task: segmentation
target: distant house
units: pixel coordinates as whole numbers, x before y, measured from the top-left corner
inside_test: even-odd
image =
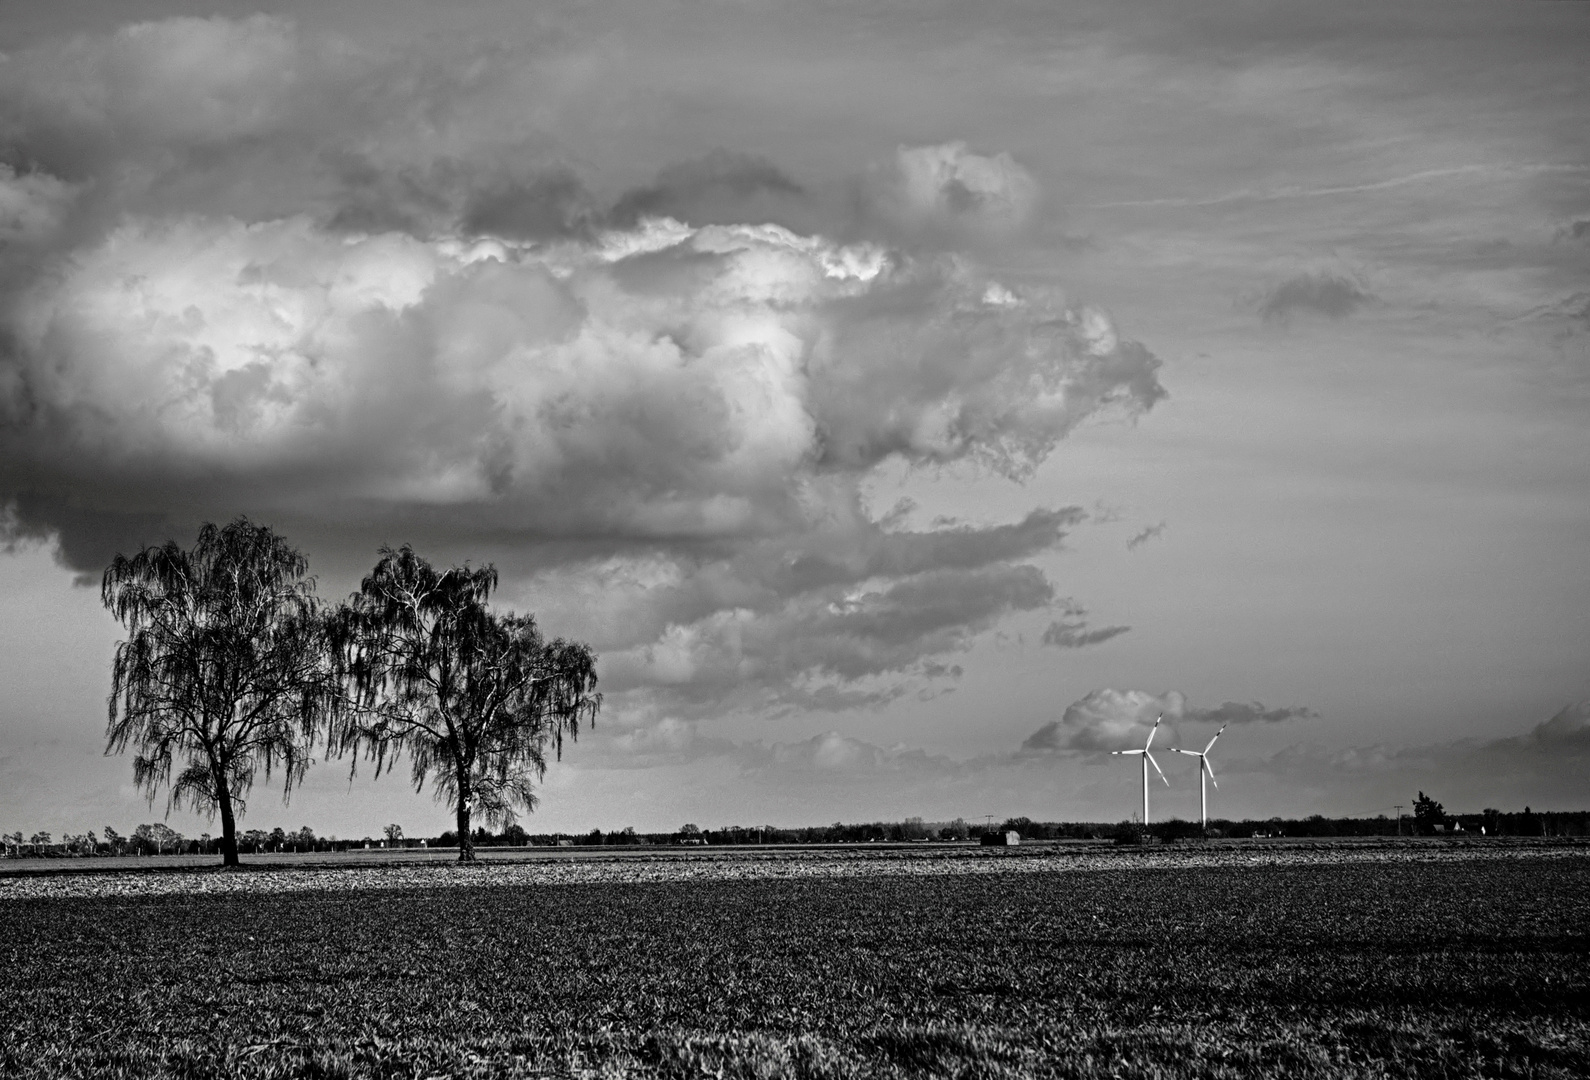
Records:
[[[1020,834],[1013,829],[1001,832],[984,833],[981,840],[982,846],[998,846],[1011,847],[1018,846],[1021,842]]]

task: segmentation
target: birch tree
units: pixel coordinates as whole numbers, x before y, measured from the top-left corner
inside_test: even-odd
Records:
[[[221,528],[206,523],[191,550],[171,541],[113,561],[102,578],[102,602],[130,633],[116,648],[108,707],[107,754],[133,749],[134,782],[153,801],[162,789],[168,790],[168,810],[186,806],[221,818],[223,865],[238,865],[237,826],[258,773],[281,775],[284,802],[311,763],[311,743],[341,699],[331,674],[323,613],[314,595],[305,557],[269,528],[240,518]]]
[[[576,739],[582,722],[593,722],[602,700],[596,692],[595,655],[587,645],[560,639],[545,641],[532,616],[493,613],[486,604],[498,581],[494,567],[438,569],[406,545],[399,549],[382,548],[380,561],[339,614],[337,655],[351,705],[334,723],[333,746],[374,762],[377,776],[406,755],[416,792],[430,779],[436,797],[454,809],[462,863],[476,858],[469,828],[477,813],[493,826],[511,824],[520,810],[530,812],[538,802],[532,785],[544,776],[549,748],[561,756],[564,738]]]

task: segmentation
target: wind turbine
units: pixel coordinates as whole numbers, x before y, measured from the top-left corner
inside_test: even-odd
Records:
[[[1123,755],[1128,756],[1139,755],[1143,756],[1142,769],[1143,803],[1143,823],[1146,827],[1149,822],[1149,780],[1148,767],[1151,762],[1168,788],[1168,781],[1160,768],[1149,752],[1149,748],[1159,725],[1162,721],[1162,713],[1157,718],[1143,749],[1137,750],[1113,751],[1112,755]]]
[[[1206,778],[1218,788],[1218,784],[1215,780],[1207,755],[1228,724],[1223,724],[1206,746],[1205,750],[1201,752],[1175,748],[1171,751],[1197,757],[1200,762],[1200,788],[1202,827],[1207,830],[1207,800],[1206,787],[1204,782]]]

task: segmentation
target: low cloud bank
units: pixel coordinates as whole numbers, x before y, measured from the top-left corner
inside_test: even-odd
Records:
[[[1584,775],[1590,764],[1590,701],[1571,704],[1520,735],[1488,740],[1466,739],[1450,743],[1413,746],[1379,744],[1335,749],[1304,743],[1291,746],[1261,761],[1233,762],[1225,772],[1244,776],[1241,783],[1270,785],[1303,805],[1313,802],[1333,805],[1355,814],[1392,813],[1393,803],[1409,804],[1416,791],[1424,791],[1453,811],[1473,812],[1489,807],[1517,812],[1528,805],[1537,810],[1583,810],[1586,805]]]
[[[1140,748],[1156,714],[1167,716],[1155,749],[1175,746],[1175,724],[1195,719],[1203,726],[1191,745],[1201,748],[1214,723],[1274,723],[1311,714],[1307,710],[1271,708],[1251,703],[1197,709],[1176,693],[1103,690],[1093,692],[1067,710],[1071,723],[1057,721],[1036,731],[1017,752],[987,754],[961,760],[906,745],[883,747],[835,730],[795,742],[740,741],[702,733],[698,724],[675,718],[650,722],[598,740],[582,758],[582,768],[623,772],[635,768],[695,768],[719,781],[742,783],[747,806],[769,799],[809,797],[813,790],[867,792],[905,813],[968,815],[942,796],[951,791],[986,799],[987,790],[998,790],[1041,820],[1108,820],[1132,806],[1130,777],[1111,767],[1107,750]],[[1456,811],[1584,808],[1582,774],[1590,759],[1590,701],[1568,707],[1517,736],[1421,746],[1364,746],[1329,749],[1303,741],[1268,756],[1245,756],[1239,743],[1216,748],[1220,786],[1213,810],[1224,817],[1393,815],[1393,803],[1408,803],[1422,789]],[[1197,810],[1196,764],[1173,755],[1158,758],[1172,780],[1165,812],[1186,814]]]

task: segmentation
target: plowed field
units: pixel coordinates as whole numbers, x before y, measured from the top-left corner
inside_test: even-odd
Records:
[[[1348,862],[1197,863],[1066,869],[1013,859],[972,872],[736,875],[658,880],[497,880],[411,870],[351,887],[273,887],[270,871],[253,871],[254,887],[144,889],[39,887],[13,881],[0,894],[0,1076],[370,1076],[498,1075],[791,1076],[1590,1076],[1590,856],[1582,850],[1411,862],[1392,853]]]

